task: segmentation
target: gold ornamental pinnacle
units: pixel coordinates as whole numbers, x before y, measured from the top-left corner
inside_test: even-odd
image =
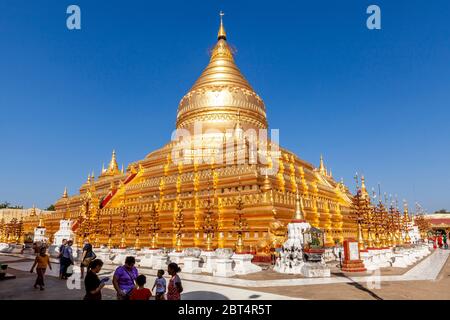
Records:
[[[220,11],[219,16],[220,14],[220,25],[218,33],[218,40],[220,40],[221,39],[226,40],[226,34],[225,29],[223,23],[223,16],[226,15],[222,12],[224,11]]]

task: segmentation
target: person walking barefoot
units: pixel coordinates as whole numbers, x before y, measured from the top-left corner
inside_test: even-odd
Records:
[[[44,290],[44,277],[46,269],[48,266],[52,271],[52,268],[49,257],[46,253],[46,249],[45,247],[41,247],[40,252],[38,256],[36,256],[35,260],[31,268],[30,272],[33,273],[35,266],[36,268],[37,277],[34,286],[34,288],[40,287],[40,290]]]

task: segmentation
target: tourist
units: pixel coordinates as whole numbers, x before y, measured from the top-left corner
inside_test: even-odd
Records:
[[[447,235],[445,232],[443,235],[443,239],[444,249],[448,249],[447,236]]]
[[[147,288],[145,288],[146,280],[146,279],[145,275],[139,275],[136,279],[136,283],[137,287],[135,287],[132,291],[130,295],[130,300],[149,300],[152,295],[151,291]]]
[[[83,252],[82,252],[80,268],[81,272],[81,279],[85,278],[84,277],[84,268],[89,266],[90,262],[94,260],[96,257],[95,253],[93,252],[93,248],[91,244],[90,244],[88,240],[85,240],[84,243]]]
[[[168,266],[168,272],[170,276],[171,274],[171,278],[169,282],[167,294],[167,300],[180,300],[180,295],[183,291],[181,280],[178,274],[181,270],[179,266],[175,263],[170,263]]]
[[[46,254],[46,248],[42,247],[38,256],[36,256],[35,260],[31,268],[30,272],[33,273],[34,268],[36,267],[37,278],[36,279],[34,286],[34,288],[40,287],[40,290],[44,290],[44,275],[47,267],[49,267],[51,271],[52,269],[49,257],[50,256]]]
[[[131,293],[135,286],[135,281],[138,276],[138,270],[134,267],[135,263],[135,258],[131,256],[127,256],[125,260],[125,264],[123,266],[119,266],[115,271],[113,278],[113,285],[117,293],[117,300],[128,300]]]
[[[99,259],[92,260],[87,268],[87,272],[85,280],[84,279],[86,293],[83,300],[101,300],[102,298],[101,291],[105,284],[110,278],[105,278],[101,280],[99,279],[97,274],[99,273],[103,265],[103,261]]]
[[[39,247],[37,242],[34,242],[32,248],[35,255],[38,256],[39,254]]]
[[[66,246],[64,246],[61,258],[62,272],[62,279],[68,279],[69,276],[68,271],[69,266],[74,264],[74,260],[72,250],[73,240],[68,240]]]
[[[443,243],[443,239],[442,234],[439,234],[438,238],[437,242],[438,240],[438,245],[440,249],[442,249]]]
[[[60,264],[60,268],[59,279],[63,279],[63,266],[64,266],[62,262],[62,257],[64,249],[67,243],[67,239],[63,239],[62,242],[62,243],[59,247],[58,259],[59,259]]]
[[[38,242],[35,242],[33,246],[34,253],[37,257],[40,253],[40,250],[43,246],[42,242],[40,241],[36,241]]]
[[[166,292],[166,281],[164,277],[163,278],[164,272],[164,270],[160,269],[157,273],[157,277],[155,280],[152,290],[154,290],[156,286],[155,296],[155,300],[165,300],[164,295]]]

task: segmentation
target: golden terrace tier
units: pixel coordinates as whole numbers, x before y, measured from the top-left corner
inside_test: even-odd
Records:
[[[208,65],[191,89],[182,99],[178,108],[175,139],[159,149],[150,153],[143,159],[130,164],[125,171],[118,169],[115,152],[108,167],[104,169],[99,177],[90,176],[76,195],[70,196],[66,193],[55,203],[56,213],[46,220],[47,231],[54,234],[60,218],[69,218],[76,221],[74,228],[80,240],[88,238],[97,245],[104,244],[122,247],[135,247],[150,246],[180,248],[197,246],[205,249],[207,241],[209,247],[234,247],[239,234],[246,250],[265,252],[278,245],[284,235],[284,226],[296,216],[325,231],[325,244],[331,246],[347,237],[355,237],[356,231],[355,223],[350,217],[351,195],[342,182],[336,182],[326,168],[321,157],[318,169],[277,144],[274,139],[260,139],[268,127],[264,102],[251,87],[236,65],[221,21],[218,37]],[[246,223],[245,231],[236,232],[235,221],[239,211]],[[36,223],[31,219],[28,224]],[[257,137],[248,132],[256,133]]]

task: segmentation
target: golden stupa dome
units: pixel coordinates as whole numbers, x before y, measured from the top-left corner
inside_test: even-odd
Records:
[[[257,129],[267,129],[267,122],[264,102],[255,92],[235,64],[232,51],[226,40],[226,34],[222,19],[222,12],[217,42],[212,51],[209,63],[188,93],[181,100],[178,109],[176,125],[177,129],[187,129],[194,133],[194,123],[201,123],[203,132],[213,129],[224,133],[228,129],[234,129],[238,122],[243,131],[250,128]]]

